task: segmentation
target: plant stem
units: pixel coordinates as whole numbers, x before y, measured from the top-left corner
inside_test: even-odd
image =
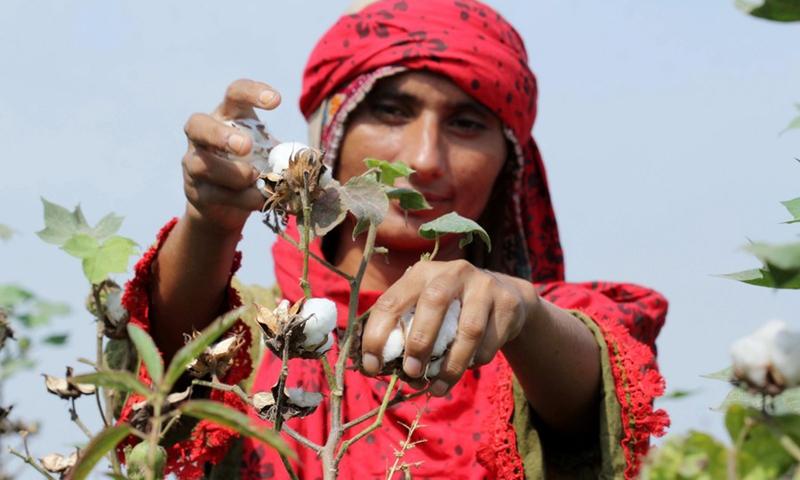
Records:
[[[151,429],[149,433],[148,443],[149,441],[147,460],[148,467],[146,473],[147,480],[156,480],[156,473],[154,470],[156,455],[160,440],[162,420],[161,414],[162,406],[165,399],[160,393],[153,403],[153,415],[151,419]]]
[[[288,330],[285,337],[284,347],[282,353],[282,364],[278,384],[278,390],[275,408],[275,412],[274,430],[280,434],[283,426],[283,418],[282,409],[285,396],[284,391],[287,377],[289,372],[288,365],[289,350],[291,339],[291,330]],[[299,480],[297,475],[287,457],[279,451],[279,455],[286,470],[292,480]]]
[[[438,253],[440,245],[439,235],[437,234],[436,233],[434,248],[429,257],[428,260],[433,261]]]
[[[89,439],[93,439],[93,434],[88,428],[80,419],[77,413],[75,404],[75,400],[73,397],[70,401],[72,406],[69,408],[70,418]]]
[[[311,288],[308,281],[309,265],[310,234],[311,230],[311,207],[309,199],[308,184],[308,173],[304,172],[304,185],[301,194],[301,198],[303,214],[303,225],[301,249],[303,253],[303,264],[302,277],[300,281],[301,288],[303,289],[305,298],[311,298]]]
[[[16,456],[32,467],[44,477],[50,480],[57,480],[52,476],[49,473],[36,463],[36,461],[29,455],[24,455],[11,447],[8,448],[9,453]]]
[[[428,388],[415,392],[407,396],[400,391],[398,391],[395,397],[388,403],[387,408],[388,409],[402,402],[411,400],[429,392],[429,386]],[[355,419],[343,425],[343,429],[346,431],[351,428],[375,416],[379,411],[381,407],[375,407],[375,408]]]
[[[399,469],[403,469],[407,475],[405,476],[410,478],[410,474],[407,468],[407,464],[400,465],[400,461],[404,456],[406,451],[412,448],[419,443],[426,441],[422,440],[413,443],[411,440],[414,433],[419,427],[419,422],[424,409],[420,409],[410,427],[407,427],[408,433],[405,441],[401,442],[400,449],[399,451],[395,451],[395,462],[387,473],[386,480],[390,480]]]
[[[383,418],[389,402],[390,398],[398,379],[398,374],[394,373],[390,379],[376,418],[373,423],[349,439],[344,442],[336,456],[337,465],[342,458],[350,446],[359,440],[372,432],[381,426],[383,422]]]
[[[92,284],[92,295],[95,306],[95,310],[99,315],[95,318],[96,326],[96,370],[107,370],[103,346],[104,334],[104,325],[101,316],[103,310],[100,295],[100,287],[96,284]],[[113,422],[113,411],[114,411],[111,394],[107,388],[97,387],[95,394],[98,408],[101,418],[105,427],[110,426]],[[112,470],[115,474],[122,475],[122,469],[114,448],[107,456],[111,464]],[[102,392],[103,402],[100,402],[100,396]],[[103,408],[103,403],[105,404],[105,411]]]
[[[325,480],[336,479],[338,471],[338,461],[335,455],[335,449],[341,440],[344,432],[342,425],[342,403],[344,388],[344,377],[346,364],[356,331],[356,324],[361,283],[374,250],[377,229],[377,225],[370,223],[368,231],[362,259],[355,277],[350,282],[350,293],[348,307],[348,320],[346,330],[339,351],[339,355],[336,362],[334,375],[336,388],[331,391],[330,403],[331,409],[331,428],[330,433],[321,453],[323,468],[323,475]]]
[[[320,359],[329,389],[332,395],[336,395],[341,396],[342,392],[338,389],[334,372],[332,367],[327,357],[328,356],[323,355]]]
[[[340,276],[349,282],[353,280],[352,276],[344,272],[329,262],[312,251],[309,250],[309,256],[334,273]],[[281,238],[288,242],[293,246],[299,250],[301,250],[300,244],[290,237],[283,231],[281,230],[278,234]]]

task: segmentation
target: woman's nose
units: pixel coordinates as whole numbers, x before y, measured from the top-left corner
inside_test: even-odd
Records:
[[[436,115],[423,113],[406,126],[403,142],[403,152],[401,160],[416,171],[414,175],[416,179],[422,181],[431,180],[441,177],[445,172],[445,153],[438,119]]]

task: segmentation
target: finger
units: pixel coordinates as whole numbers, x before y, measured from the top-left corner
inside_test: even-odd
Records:
[[[279,93],[269,85],[265,83],[247,79],[240,79],[233,82],[226,91],[225,97],[222,103],[217,109],[216,114],[228,119],[239,118],[255,118],[253,107],[265,109],[274,109],[280,104],[281,98]]]
[[[189,176],[197,182],[204,182],[235,190],[244,190],[254,185],[259,175],[257,170],[250,164],[246,162],[224,158],[216,153],[202,148],[192,149],[185,155],[183,165],[184,169]]]
[[[443,396],[458,381],[469,366],[473,357],[484,340],[486,329],[492,310],[491,285],[493,279],[480,282],[474,282],[465,288],[456,336],[447,354],[443,360],[439,374],[432,386],[431,391],[434,396]]]
[[[417,300],[413,323],[406,337],[403,369],[408,376],[415,378],[422,376],[425,371],[425,366],[428,362],[446,313],[451,302],[460,295],[462,283],[458,277],[452,274],[439,274],[425,285]]]
[[[243,190],[233,190],[206,182],[197,181],[185,174],[185,193],[188,200],[194,205],[200,209],[204,207],[222,206],[238,208],[244,211],[252,211],[261,209],[265,201],[264,196],[254,187]]]
[[[367,375],[376,375],[382,367],[383,359],[383,349],[390,334],[397,324],[401,315],[409,310],[414,304],[419,294],[421,283],[421,273],[417,267],[412,267],[396,282],[383,293],[375,303],[365,324],[362,336],[362,368]]]
[[[518,297],[511,292],[505,287],[501,285],[495,292],[492,301],[492,310],[486,328],[484,339],[481,343],[474,360],[475,365],[484,365],[489,363],[494,358],[501,346],[505,343],[509,327],[514,321],[519,314],[519,309],[521,305]]]
[[[199,113],[192,114],[184,127],[184,131],[188,139],[193,145],[207,149],[225,151],[238,155],[245,155],[250,152],[252,145],[252,138],[245,134],[235,127],[229,126],[207,114]]]

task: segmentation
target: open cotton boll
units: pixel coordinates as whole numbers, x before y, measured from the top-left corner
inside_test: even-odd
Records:
[[[454,339],[457,331],[458,323],[461,307],[461,303],[459,299],[454,299],[450,304],[446,312],[431,354],[432,356],[437,357],[442,356]],[[414,319],[415,308],[413,308],[401,316],[401,322],[405,326],[406,338],[410,332]]]
[[[330,350],[332,347],[335,341],[335,336],[333,332],[329,332],[326,342],[321,346],[316,349],[316,352],[320,353],[324,353]]]
[[[768,345],[760,339],[751,337],[745,337],[733,343],[730,350],[733,361],[733,367],[735,375],[753,386],[760,387],[766,387],[767,373],[769,365],[769,356]]]
[[[384,346],[382,354],[384,363],[387,363],[400,357],[404,350],[404,338],[402,325],[398,324],[390,333]]]
[[[304,328],[305,341],[303,345],[306,349],[311,349],[327,340],[328,334],[332,331],[336,324],[337,316],[337,310],[334,302],[325,298],[311,298],[306,300],[300,312],[300,316],[307,319]]]
[[[751,334],[736,341],[731,347],[734,375],[747,383],[752,387],[759,388],[777,387],[778,391],[784,388],[800,385],[800,332],[792,331],[785,322],[778,320],[772,320]]]
[[[444,358],[443,357],[432,361],[428,364],[425,375],[426,378],[432,378],[438,376],[441,370]]]
[[[309,148],[308,146],[300,142],[284,142],[275,146],[270,150],[268,159],[270,171],[280,174],[289,167],[290,160],[292,156],[301,150]]]
[[[287,397],[290,403],[298,407],[305,408],[312,408],[318,406],[321,402],[323,397],[320,393],[314,392],[307,392],[300,388],[286,388],[285,391]]]
[[[800,385],[800,333],[794,331],[790,331],[787,327],[779,332],[774,339],[775,348],[772,357],[775,373],[780,375],[786,387],[792,387]]]
[[[251,150],[248,154],[243,156],[229,155],[229,158],[236,160],[244,161],[251,164],[260,172],[264,173],[270,171],[270,164],[268,160],[271,151],[278,143],[267,129],[264,123],[256,119],[247,118],[227,121],[226,124],[236,128],[250,135],[253,141],[253,145]]]

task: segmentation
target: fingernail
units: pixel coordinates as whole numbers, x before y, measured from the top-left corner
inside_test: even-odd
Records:
[[[275,93],[271,91],[265,91],[260,94],[259,98],[259,102],[264,106],[272,105],[271,104],[272,102],[275,98]]]
[[[413,378],[418,378],[422,373],[422,366],[421,361],[414,357],[406,357],[403,364],[403,367],[406,374]]]
[[[369,353],[365,353],[362,357],[362,366],[365,372],[372,374],[374,374],[378,372],[380,368],[379,362],[377,358],[373,355]]]
[[[430,390],[433,395],[438,396],[443,396],[447,391],[449,387],[449,384],[442,380],[438,378],[432,385]]]
[[[239,152],[243,147],[245,140],[241,135],[236,134],[232,134],[228,139],[228,146],[235,152]]]

